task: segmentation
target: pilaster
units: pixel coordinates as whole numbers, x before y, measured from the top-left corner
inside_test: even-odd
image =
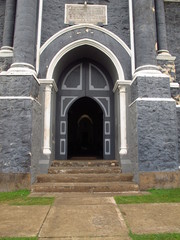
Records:
[[[38,1],[36,0],[17,0],[16,25],[15,23],[14,45],[14,62],[11,66],[9,73],[13,74],[14,73],[19,73],[24,72],[28,74],[36,74],[35,67],[36,47],[36,43],[37,21],[37,11]]]

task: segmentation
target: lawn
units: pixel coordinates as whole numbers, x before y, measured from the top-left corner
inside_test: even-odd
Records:
[[[54,198],[52,197],[28,197],[30,193],[30,191],[28,190],[17,190],[19,191],[7,192],[0,192],[0,204],[18,205],[52,205],[54,201]]]
[[[4,238],[0,238],[0,240],[38,240],[38,237],[17,237],[19,238],[13,237],[14,238],[10,237],[12,238],[8,237],[2,237]]]
[[[130,236],[132,240],[180,240],[180,234],[174,233],[158,234],[149,234],[139,235],[131,233],[128,235]]]
[[[180,188],[176,188],[178,189],[155,189],[147,191],[151,194],[132,196],[116,196],[114,197],[117,204],[130,204],[149,203],[179,203],[180,201]]]

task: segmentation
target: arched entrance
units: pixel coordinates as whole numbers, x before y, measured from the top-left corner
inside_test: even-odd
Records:
[[[70,108],[68,112],[68,158],[76,157],[80,156],[100,158],[101,160],[103,157],[103,112],[99,105],[95,101],[88,97],[83,97],[74,102]]]
[[[115,151],[114,140],[114,96],[112,90],[113,84],[109,74],[104,68],[97,63],[91,60],[83,58],[77,62],[70,65],[63,73],[60,77],[58,82],[57,105],[56,132],[56,159],[66,159],[75,156],[93,156],[104,159],[114,159]]]

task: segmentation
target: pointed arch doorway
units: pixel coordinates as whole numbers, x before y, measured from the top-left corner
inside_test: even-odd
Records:
[[[60,77],[58,84],[57,105],[56,132],[56,159],[66,159],[78,156],[87,156],[105,159],[114,159],[115,146],[114,131],[114,96],[112,90],[112,82],[108,73],[104,68],[94,61],[87,59],[83,59],[69,66]]]
[[[103,112],[99,105],[92,99],[88,97],[82,97],[72,104],[68,112],[68,158],[77,157],[92,157],[102,159],[103,157]]]

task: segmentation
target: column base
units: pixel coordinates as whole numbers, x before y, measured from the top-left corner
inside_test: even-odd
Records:
[[[32,75],[37,76],[37,73],[33,65],[26,63],[13,63],[10,68],[7,72],[8,75]]]
[[[0,52],[0,57],[6,57],[4,58],[13,57],[13,48],[11,47],[7,47],[3,46],[5,47],[1,47]]]

